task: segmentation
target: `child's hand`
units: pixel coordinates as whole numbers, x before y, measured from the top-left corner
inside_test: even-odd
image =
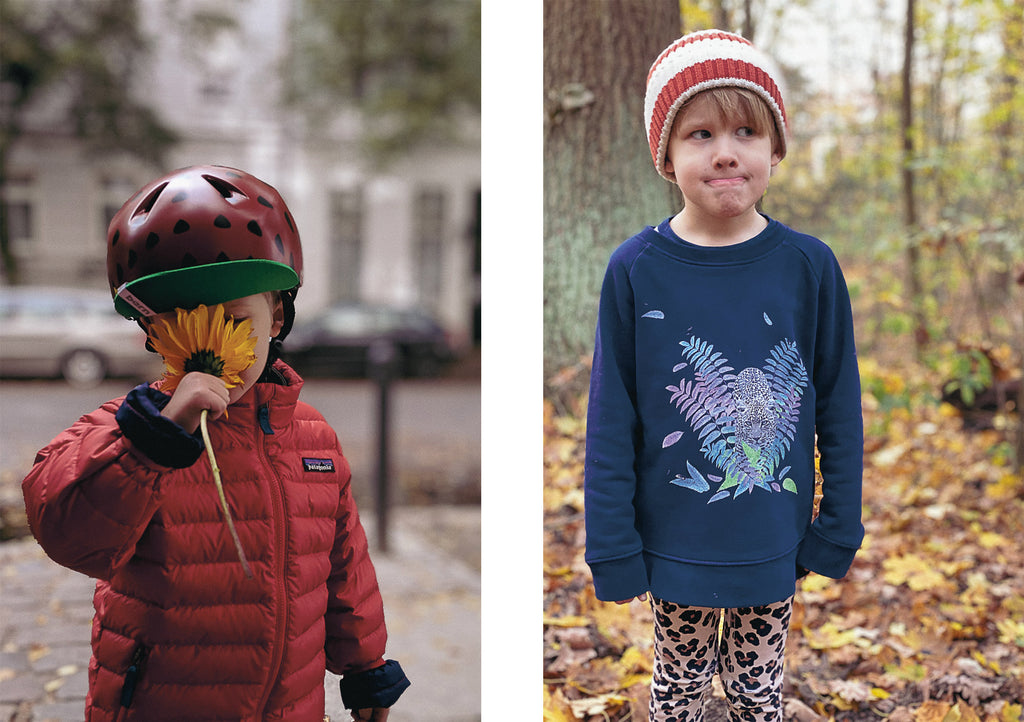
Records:
[[[229,402],[229,392],[222,379],[209,374],[198,372],[190,372],[183,377],[162,412],[163,416],[173,421],[190,433],[194,433],[199,426],[202,410],[208,410],[210,420],[218,418],[225,412]]]
[[[357,722],[386,722],[389,712],[389,708],[368,708],[352,711],[352,718]]]
[[[615,603],[621,605],[628,604],[635,599],[642,602],[647,600],[647,593],[642,593],[642,594],[633,598],[619,601]]]

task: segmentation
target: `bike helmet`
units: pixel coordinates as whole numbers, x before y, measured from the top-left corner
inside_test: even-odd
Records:
[[[246,172],[222,166],[207,165],[180,169],[146,185],[122,206],[108,226],[107,274],[116,310],[130,320],[203,304],[209,306],[268,291],[280,291],[285,301],[287,322],[278,339],[283,338],[292,324],[294,295],[302,281],[302,251],[297,228],[283,199],[274,188]]]

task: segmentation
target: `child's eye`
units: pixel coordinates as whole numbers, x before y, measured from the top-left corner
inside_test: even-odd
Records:
[[[743,127],[739,128],[738,133],[741,137],[756,137],[757,133],[754,129],[748,126]]]
[[[690,136],[695,139],[703,140],[711,138],[711,134],[710,131],[705,130],[697,130],[691,133]]]

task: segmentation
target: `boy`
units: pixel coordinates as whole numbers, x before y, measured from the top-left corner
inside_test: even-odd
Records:
[[[860,516],[862,433],[859,385],[850,301],[839,265],[827,246],[759,213],[756,207],[786,149],[786,119],[779,74],[770,61],[742,37],[715,30],[684,35],[659,55],[648,76],[644,115],[652,157],[659,174],[678,185],[685,205],[679,213],[629,239],[612,254],[601,293],[588,416],[585,492],[588,559],[598,599],[622,603],[651,594],[655,615],[655,663],[651,701],[652,720],[703,719],[703,703],[715,671],[721,672],[732,719],[781,720],[782,662],[796,579],[810,570],[835,578],[844,577],[863,538]],[[816,433],[824,484],[819,516],[813,520]],[[718,641],[719,609],[724,616],[724,632]]]
[[[388,709],[409,684],[397,662],[383,660],[386,637],[382,603],[365,535],[351,494],[349,469],[333,430],[313,408],[298,400],[302,379],[275,356],[294,316],[293,299],[301,280],[302,258],[299,236],[284,201],[272,187],[246,173],[215,165],[178,170],[147,185],[119,210],[108,230],[108,275],[116,309],[148,330],[178,309],[224,304],[224,316],[253,324],[256,361],[241,374],[242,384],[228,389],[219,377],[193,370],[183,376],[171,395],[161,392],[163,382],[140,386],[82,418],[41,451],[22,485],[32,531],[53,560],[97,579],[86,720],[279,720],[321,722],[324,718],[324,669],[341,675],[342,698],[355,719],[386,720]],[[196,431],[204,409],[227,496],[254,577],[247,578],[223,522],[202,438]]]

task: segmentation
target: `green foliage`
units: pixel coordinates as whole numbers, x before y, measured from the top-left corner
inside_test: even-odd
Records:
[[[88,2],[33,2],[29,0],[0,0],[0,106],[0,194],[7,186],[7,160],[14,145],[28,128],[26,118],[34,109],[43,108],[45,112],[37,115],[34,129],[61,134],[75,133],[90,153],[125,152],[157,166],[177,139],[175,132],[167,126],[148,107],[136,101],[129,92],[135,83],[134,71],[147,46],[138,26],[136,0],[92,0]],[[18,260],[11,247],[6,210],[0,203],[0,262],[6,282],[18,283]]]
[[[481,68],[480,0],[345,0],[301,0],[293,25],[294,49],[286,64],[286,95],[313,120],[334,121],[339,107],[356,107],[365,117],[363,143],[371,158],[383,164],[413,145],[434,141],[459,141],[460,116],[479,113]]]
[[[985,354],[979,349],[969,349],[958,353],[951,359],[951,378],[945,385],[943,391],[948,394],[958,393],[963,402],[968,406],[973,406],[977,394],[991,387],[993,382],[993,371],[991,362]]]
[[[134,100],[129,93],[137,60],[146,50],[146,43],[138,27],[136,0],[99,0],[83,3],[28,3],[23,0],[0,0],[0,15],[3,19],[4,31],[0,83],[14,90],[9,111],[0,117],[0,143],[4,154],[23,131],[23,111],[44,94],[59,85],[66,104],[64,117],[54,121],[60,129],[69,128],[95,152],[122,150],[155,164],[176,140],[176,135],[158,119],[150,109]]]

